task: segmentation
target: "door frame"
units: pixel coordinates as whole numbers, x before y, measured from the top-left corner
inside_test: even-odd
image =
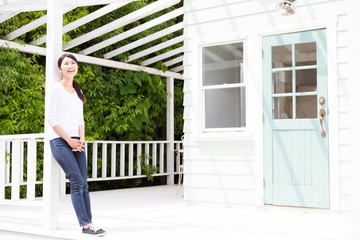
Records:
[[[339,141],[339,124],[338,117],[339,115],[338,106],[337,61],[337,31],[336,26],[337,22],[337,18],[328,18],[321,21],[317,20],[305,21],[297,28],[293,28],[293,24],[288,24],[278,27],[278,30],[269,32],[259,33],[258,46],[262,50],[262,37],[304,31],[308,31],[320,29],[326,29],[327,49],[328,88],[328,97],[329,101],[328,108],[329,112],[328,116],[329,126],[329,172],[330,206],[330,211],[340,211],[341,207],[340,182]],[[261,134],[257,143],[261,152],[258,156],[259,161],[257,166],[261,166],[257,170],[258,179],[264,179],[263,137],[264,131],[262,118],[261,125]],[[259,197],[257,200],[257,205],[264,206],[264,185],[263,181],[259,181],[257,188],[257,196]],[[260,51],[259,61],[260,75],[261,79],[259,79],[261,87],[261,103],[263,102],[262,90],[262,51]],[[263,105],[261,104],[261,112],[263,112]],[[336,61],[331,61],[331,59],[336,59]]]

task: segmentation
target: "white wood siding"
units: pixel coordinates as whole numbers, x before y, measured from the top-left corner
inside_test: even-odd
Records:
[[[348,54],[347,50],[348,40],[348,34],[347,29],[348,24],[347,15],[344,13],[339,13],[338,17],[337,32],[337,52],[338,56],[337,63],[338,69],[337,67],[338,93],[339,115],[339,148],[340,182],[340,195],[341,193],[340,206],[341,210],[349,211],[350,207],[351,175],[350,159],[350,129],[349,94],[348,61]]]
[[[329,56],[329,73],[335,73],[335,76],[329,76],[329,94],[331,104],[329,116],[332,125],[330,141],[330,149],[331,161],[331,198],[333,210],[349,210],[350,177],[349,112],[347,64],[348,66],[347,39],[347,19],[346,10],[344,6],[345,0],[312,0],[295,2],[297,12],[294,16],[284,17],[277,15],[274,9],[277,0],[254,0],[250,1],[240,0],[184,0],[184,37],[184,96],[185,170],[184,184],[186,201],[193,202],[216,203],[230,205],[262,205],[262,167],[262,124],[261,115],[262,111],[261,100],[262,96],[261,75],[261,36],[290,32],[302,31],[320,28],[327,28],[330,32],[328,42],[334,50]],[[201,83],[201,47],[207,44],[222,44],[235,41],[244,41],[247,56],[245,60],[246,70],[245,77],[248,81],[247,92],[247,128],[245,132],[209,134],[202,132],[202,93],[200,89]],[[332,106],[335,111],[331,113]]]

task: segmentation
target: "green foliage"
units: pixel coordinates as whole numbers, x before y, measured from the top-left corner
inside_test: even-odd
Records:
[[[149,164],[149,159],[150,161],[152,157],[147,154],[144,154],[140,156],[140,162],[141,170],[142,174],[145,174],[147,178],[147,180],[153,182],[154,180],[153,174],[157,173],[159,170],[159,168],[155,166]]]
[[[164,139],[164,135],[157,130],[162,127],[160,119],[166,117],[166,87],[165,80],[157,76],[151,76],[144,72],[138,72],[124,71],[116,69],[108,69],[93,65],[81,64],[78,75],[76,78],[83,90],[88,102],[84,107],[84,116],[86,124],[86,130],[87,136],[93,139],[118,140],[141,140]]]
[[[18,52],[17,50],[5,48],[0,48],[0,61],[1,65],[0,72],[0,135],[43,132],[44,102],[44,66],[38,65],[36,55],[29,56]]]

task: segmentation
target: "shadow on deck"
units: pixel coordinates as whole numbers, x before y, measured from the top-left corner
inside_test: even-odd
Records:
[[[176,194],[177,186],[158,186],[151,187],[104,191],[91,193],[93,218],[94,224],[107,230],[107,235],[102,239],[124,239],[128,240],[137,239],[154,239],[158,240],[165,239],[213,239],[276,240],[323,240],[332,239],[341,240],[350,239],[350,219],[347,213],[334,213],[326,210],[280,207],[262,207],[258,208],[252,207],[228,208],[217,206],[198,206],[184,202],[182,196]],[[82,235],[72,207],[70,197],[66,196],[61,201],[59,208],[59,230],[51,232],[44,231],[41,227],[41,206],[35,207],[31,209],[19,207],[0,205],[0,239],[9,240],[35,239],[39,240],[48,239],[89,239]]]

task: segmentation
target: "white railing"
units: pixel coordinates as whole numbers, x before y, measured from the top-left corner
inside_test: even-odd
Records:
[[[88,181],[105,181],[146,177],[141,168],[141,161],[144,160],[147,165],[150,164],[158,169],[152,176],[167,176],[179,173],[181,158],[178,150],[182,148],[182,141],[176,141],[172,142],[166,141],[93,141],[85,143],[87,147],[88,171]],[[22,199],[32,202],[36,197],[36,187],[42,188],[42,182],[44,138],[44,134],[26,134],[24,135],[12,135],[0,136],[0,200],[18,200]],[[174,171],[168,171],[167,164],[167,144],[174,144]],[[61,174],[62,194],[65,194],[67,180],[65,174]],[[8,192],[7,197],[5,192]]]
[[[38,160],[40,155],[42,157],[43,143],[38,139],[43,138],[43,134],[25,134],[27,135],[22,135],[0,136],[0,201],[8,198],[5,193],[11,193],[10,198],[12,200],[19,200],[21,196],[21,192],[26,194],[26,199],[30,201],[35,200],[35,189],[37,184],[42,184],[42,168],[42,162]],[[41,172],[36,171],[38,168]],[[41,176],[37,179],[40,174]]]

